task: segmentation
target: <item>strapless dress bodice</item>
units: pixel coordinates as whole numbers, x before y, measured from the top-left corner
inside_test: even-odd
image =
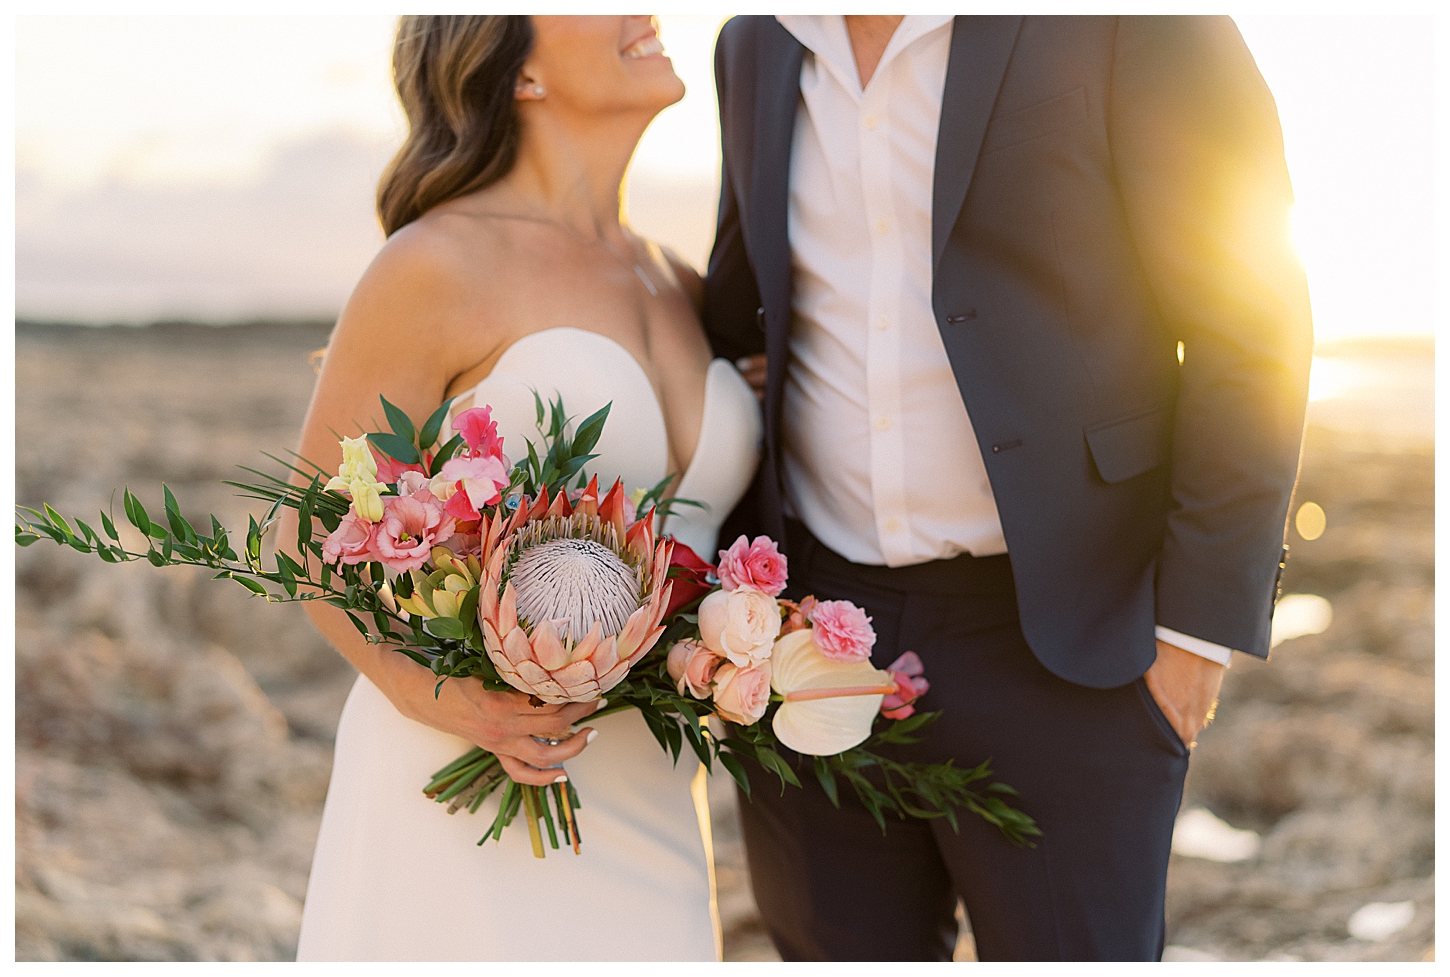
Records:
[[[558,327],[523,336],[504,352],[491,373],[455,403],[464,406],[490,406],[511,462],[527,456],[526,438],[539,445],[535,393],[546,404],[558,395],[575,423],[610,403],[609,416],[588,467],[604,487],[621,477],[627,490],[652,487],[669,473],[669,445],[663,409],[641,365],[621,344],[603,335],[579,328]],[[758,463],[762,427],[758,403],[748,384],[729,361],[717,358],[708,366],[701,428],[693,458],[673,488],[675,497],[702,502],[703,508],[680,506],[662,528],[713,563],[719,526],[748,488]]]
[[[433,773],[471,746],[469,742],[403,716],[366,676],[358,676],[339,721],[331,777],[311,873],[298,950],[298,960],[476,961],[489,960],[713,960],[719,954],[710,865],[709,817],[703,771],[689,752],[678,760],[660,748],[640,713],[630,710],[590,721],[601,737],[564,767],[582,798],[584,853],[552,852],[543,861],[534,859],[527,832],[516,825],[497,842],[474,844],[498,814],[497,792],[476,813],[451,816],[419,791]],[[511,460],[526,455],[524,437],[537,439],[534,393],[546,401],[561,394],[568,413],[581,420],[609,402],[613,405],[590,467],[605,484],[619,476],[629,488],[654,486],[667,472],[669,454],[664,415],[643,369],[619,343],[583,329],[553,328],[524,337],[506,351],[492,373],[454,406],[491,405]],[[678,486],[678,496],[702,501],[708,509],[683,508],[663,528],[713,562],[718,526],[748,488],[757,463],[761,426],[758,402],[731,363],[717,359],[709,367],[698,447]],[[467,925],[439,927],[439,905]]]

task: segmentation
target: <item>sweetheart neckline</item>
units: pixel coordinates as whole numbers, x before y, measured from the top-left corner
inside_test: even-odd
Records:
[[[476,407],[478,399],[478,388],[495,376],[510,354],[521,345],[532,338],[560,332],[572,332],[596,338],[615,348],[624,355],[638,372],[649,393],[666,436],[667,476],[668,472],[668,443],[669,429],[665,411],[653,384],[643,366],[631,351],[616,339],[596,331],[570,326],[555,326],[529,333],[515,340],[499,356],[489,374],[483,377],[469,389]],[[707,367],[705,382],[705,390],[695,448],[690,461],[676,476],[676,494],[685,483],[701,456],[701,450],[708,410],[712,380],[715,374],[713,367],[717,361],[733,366],[728,359],[715,356]]]

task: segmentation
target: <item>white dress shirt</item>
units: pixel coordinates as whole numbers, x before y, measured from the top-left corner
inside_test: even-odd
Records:
[[[788,224],[793,287],[790,357],[785,388],[783,466],[788,508],[822,543],[853,562],[898,567],[969,553],[979,557],[1007,552],[986,468],[933,313],[931,251],[933,178],[940,113],[951,40],[952,15],[905,15],[863,91],[843,16],[777,16],[777,20],[805,47],[790,165]],[[1230,650],[1159,627],[1158,638],[1226,664]]]

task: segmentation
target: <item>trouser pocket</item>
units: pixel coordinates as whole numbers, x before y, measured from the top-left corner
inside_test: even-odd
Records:
[[[1189,748],[1184,742],[1153,696],[1144,677],[1140,676],[1133,682],[1148,718],[1152,725],[1157,731],[1165,746],[1177,755],[1187,757],[1190,752]]]

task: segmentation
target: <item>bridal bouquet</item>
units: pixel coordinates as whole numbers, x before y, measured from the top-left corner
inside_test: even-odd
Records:
[[[779,746],[811,758],[816,778],[835,804],[841,776],[885,829],[884,814],[956,820],[956,807],[976,812],[1018,844],[1039,832],[1030,818],[1006,803],[1011,787],[991,782],[988,765],[902,764],[872,751],[878,745],[911,743],[936,714],[915,713],[914,700],[928,688],[918,658],[909,652],[883,672],[868,663],[875,636],[863,611],[844,601],[783,600],[787,561],[768,538],[736,541],[714,566],[654,529],[658,516],[684,500],[663,498],[670,479],[628,495],[618,480],[604,495],[585,469],[608,415],[608,405],[571,430],[560,398],[545,407],[535,398],[541,445],[527,442],[527,457],[510,465],[488,406],[461,411],[441,446],[447,402],[417,429],[404,412],[382,399],[391,430],[342,440],[343,462],[335,476],[300,458],[298,467],[268,455],[306,484],[247,468],[259,481],[226,483],[269,505],[261,521],[251,516],[241,554],[214,515],[207,534],[188,523],[170,489],[163,485],[165,522],[154,521],[129,488],[122,493],[125,516],[146,541],[145,551],[127,550],[110,515],[100,513],[102,533],[49,507],[22,510],[15,541],[25,547],[44,537],[112,563],[144,558],[155,566],[203,565],[274,603],[320,599],[340,608],[365,639],[407,656],[444,680],[474,678],[491,690],[516,689],[544,703],[608,700],[595,716],[638,709],[658,741],[676,760],[686,743],[708,768],[717,759],[749,794],[742,757],[752,759],[791,786],[801,782]],[[536,857],[563,842],[580,852],[580,799],[571,782],[544,788],[515,783],[491,752],[476,747],[433,775],[423,792],[455,813],[500,792],[498,812],[479,844],[499,837],[522,810]],[[285,505],[299,515],[295,551],[279,546],[268,569],[261,544]]]

